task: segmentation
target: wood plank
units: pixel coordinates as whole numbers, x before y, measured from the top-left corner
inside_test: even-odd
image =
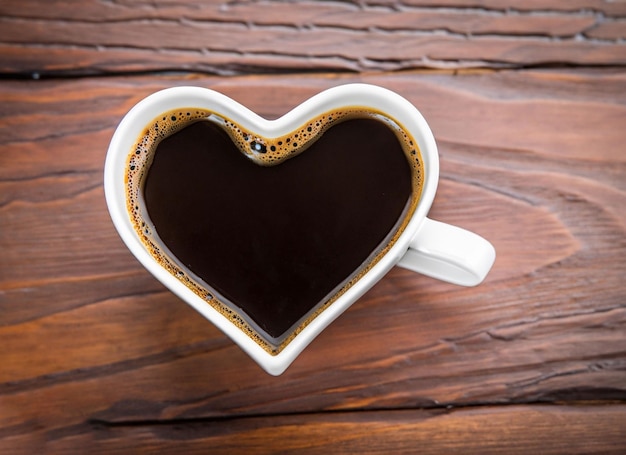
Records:
[[[626,248],[626,165],[621,151],[625,138],[626,76],[618,70],[548,70],[519,72],[409,73],[390,75],[324,75],[221,77],[134,77],[101,79],[0,82],[0,98],[4,100],[0,124],[0,251],[0,342],[3,346],[0,391],[0,437],[17,442],[54,440],[61,446],[79,442],[93,433],[89,422],[98,421],[112,425],[111,445],[125,438],[114,433],[134,424],[127,437],[143,443],[154,437],[145,421],[234,418],[304,413],[368,411],[542,402],[557,403],[626,401],[626,317],[623,258]],[[499,257],[485,284],[473,289],[457,288],[396,268],[321,335],[281,378],[269,377],[210,324],[155,282],[126,251],[109,221],[100,184],[106,147],[117,121],[138,100],[152,91],[175,85],[201,85],[224,92],[268,118],[275,118],[323,88],[354,81],[375,83],[394,89],[417,105],[429,121],[440,144],[442,180],[431,216],[478,231],[494,243]],[[370,430],[384,421],[372,419]],[[411,422],[406,434],[417,431]]]
[[[0,4],[0,71],[15,74],[90,74],[125,71],[193,70],[228,74],[255,71],[329,70],[352,71],[421,68],[507,67],[563,64],[576,65],[625,65],[626,59],[625,30],[620,16],[606,17],[612,13],[626,15],[621,3],[594,1],[566,2],[541,1],[519,8],[509,2],[434,2],[426,5],[383,2],[369,6],[343,2],[265,3],[242,2],[226,5],[221,2],[201,3],[191,1],[148,7],[142,4],[115,2],[85,2],[83,8],[74,8],[70,2],[59,1],[46,8],[35,8],[36,2],[8,2]]]
[[[94,22],[104,22],[137,19],[163,19],[179,17],[236,22],[243,22],[245,18],[250,22],[262,24],[308,26],[321,24],[316,21],[327,19],[333,15],[348,12],[379,12],[383,17],[388,13],[394,14],[401,10],[408,13],[447,14],[453,17],[459,14],[467,14],[470,19],[481,13],[487,13],[495,17],[501,17],[508,11],[520,16],[522,21],[528,19],[525,13],[542,13],[561,14],[563,18],[587,17],[593,15],[609,18],[626,16],[626,7],[622,1],[602,0],[528,0],[522,3],[510,0],[372,0],[337,2],[300,1],[296,7],[280,0],[246,1],[227,3],[217,0],[202,1],[194,0],[182,0],[175,3],[157,0],[149,4],[125,1],[107,2],[83,1],[80,8],[75,8],[73,2],[65,0],[50,0],[47,4],[50,8],[38,8],[39,4],[36,0],[17,1],[5,0],[0,7],[0,11],[3,15],[28,19],[51,19],[82,20]],[[357,13],[354,17],[359,20]]]
[[[598,23],[599,19],[592,11],[569,14],[566,10],[561,14],[508,14],[504,11],[500,12],[466,8],[433,8],[423,7],[411,8],[404,5],[393,8],[369,8],[350,3],[312,2],[301,2],[297,5],[280,2],[267,2],[261,7],[255,2],[242,2],[226,5],[222,2],[181,2],[148,9],[131,4],[92,2],[81,8],[69,8],[65,5],[34,12],[28,2],[7,2],[1,11],[13,18],[25,20],[48,20],[80,22],[93,22],[96,14],[100,22],[150,20],[165,20],[182,17],[186,20],[204,21],[217,23],[248,24],[252,26],[278,26],[299,28],[324,27],[334,27],[352,30],[370,30],[374,28],[392,31],[407,30],[436,31],[447,30],[452,33],[472,34],[535,35],[558,37],[573,36]]]
[[[60,452],[81,445],[89,445],[91,453],[110,453],[117,450],[139,454],[149,453],[172,454],[186,453],[190,454],[211,452],[217,454],[293,453],[320,454],[364,453],[425,454],[455,453],[472,454],[525,454],[530,453],[555,454],[584,454],[588,453],[621,454],[626,448],[626,405],[612,406],[516,406],[422,411],[418,410],[359,413],[333,413],[210,421],[157,423],[135,426],[93,424],[89,433],[59,434],[45,445],[48,449]]]
[[[471,36],[488,35],[570,37],[583,32],[597,23],[597,19],[591,15],[546,15],[536,14],[530,15],[488,14],[475,10],[466,11],[461,9],[454,11],[411,9],[404,8],[400,10],[381,11],[377,9],[361,11],[356,14],[354,10],[336,11],[312,20],[312,26],[345,28],[351,30],[368,30],[379,29],[392,32],[397,31],[438,31]],[[277,11],[270,17],[276,18]],[[305,23],[298,26],[310,25]]]
[[[132,308],[147,304],[143,300],[132,305],[130,300],[92,310],[102,314],[117,312],[92,329],[91,336],[76,328],[72,339],[86,342],[71,345],[68,337],[48,338],[50,347],[38,347],[32,357],[49,369],[50,373],[25,380],[4,382],[0,390],[0,424],[4,431],[16,436],[32,429],[31,423],[47,433],[68,431],[88,418],[116,423],[138,423],[151,420],[188,419],[283,414],[324,411],[429,408],[462,405],[538,402],[624,401],[624,353],[618,337],[623,328],[624,311],[545,319],[532,323],[489,328],[490,332],[470,334],[478,328],[461,325],[452,316],[440,317],[432,316],[418,324],[392,325],[387,317],[379,326],[384,330],[381,336],[389,337],[393,328],[403,333],[392,340],[404,345],[378,348],[367,338],[373,327],[372,318],[382,314],[373,310],[350,311],[308,350],[284,376],[277,380],[266,375],[212,327],[184,315],[185,306],[171,307],[169,325],[157,315],[142,314],[149,324],[123,324],[118,321],[125,316],[132,316]],[[455,330],[471,332],[460,339],[431,327],[447,323]],[[8,355],[6,361],[14,369],[28,367],[27,362]],[[407,309],[394,310],[396,320],[411,318]],[[376,307],[376,301],[366,300],[362,306]],[[97,365],[115,356],[117,350],[118,361]],[[37,338],[32,336],[21,344],[32,345]],[[59,366],[75,366],[73,370],[58,371]],[[73,319],[67,318],[66,331],[72,328]],[[118,334],[116,327],[125,327],[126,335]],[[352,339],[363,339],[362,346],[356,346]],[[131,308],[125,312],[118,310],[123,304]],[[411,339],[409,329],[419,334]],[[63,357],[55,356],[55,350],[63,353]],[[50,366],[56,359],[57,371]],[[359,331],[350,327],[364,325]],[[31,366],[33,372],[43,367]]]
[[[622,1],[602,0],[569,0],[565,2],[557,0],[528,0],[524,2],[518,2],[514,0],[429,0],[425,1],[419,0],[402,0],[402,2],[395,0],[367,0],[367,4],[378,4],[395,5],[400,3],[409,5],[420,6],[426,5],[440,7],[465,8],[483,8],[489,10],[503,11],[507,10],[522,11],[545,11],[568,12],[591,11],[601,13],[611,17],[613,15],[622,16],[626,14],[626,6]]]

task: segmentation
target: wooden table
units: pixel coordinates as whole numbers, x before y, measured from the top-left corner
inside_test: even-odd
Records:
[[[428,0],[368,0],[348,2],[240,2],[4,1],[0,5],[0,452],[4,454],[77,453],[395,453],[626,453],[626,70],[626,2],[618,0]],[[476,231],[493,242],[499,255],[491,273],[480,287],[460,288],[396,268],[316,339],[282,377],[269,377],[217,329],[152,278],[124,247],[110,220],[103,197],[103,164],[110,137],[121,117],[141,98],[166,86],[195,85],[217,89],[269,118],[275,118],[322,89],[358,80],[391,88],[415,103],[432,126],[441,154],[441,183],[430,216]]]

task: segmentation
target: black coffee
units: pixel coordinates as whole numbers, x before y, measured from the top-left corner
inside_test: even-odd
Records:
[[[200,295],[249,332],[258,342],[259,336],[274,352],[314,315],[348,287],[382,255],[399,234],[416,203],[421,183],[421,162],[411,140],[396,124],[376,113],[360,110],[328,113],[287,136],[275,139],[262,138],[221,117],[193,110],[170,113],[153,126],[154,141],[142,139],[129,162],[129,188],[132,196],[133,180],[140,183],[136,199],[128,198],[134,221],[155,257],[164,258],[166,266]],[[169,252],[158,246],[163,243]]]

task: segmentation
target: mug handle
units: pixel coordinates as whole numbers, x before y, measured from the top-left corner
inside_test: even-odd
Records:
[[[396,265],[447,282],[464,286],[475,286],[482,282],[495,261],[495,250],[491,243],[474,233],[458,227],[430,219],[426,217],[417,234],[410,244],[409,249]]]

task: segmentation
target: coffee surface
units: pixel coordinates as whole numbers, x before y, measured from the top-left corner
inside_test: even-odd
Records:
[[[215,297],[242,315],[271,345],[276,345],[317,307],[330,298],[388,243],[395,233],[416,194],[414,172],[406,148],[389,125],[373,118],[352,118],[333,125],[302,152],[273,166],[263,166],[246,156],[221,125],[205,120],[189,124],[159,142],[144,180],[143,195],[146,210],[159,238],[186,269],[209,286],[208,300]],[[252,148],[262,153],[260,143],[252,142]]]

